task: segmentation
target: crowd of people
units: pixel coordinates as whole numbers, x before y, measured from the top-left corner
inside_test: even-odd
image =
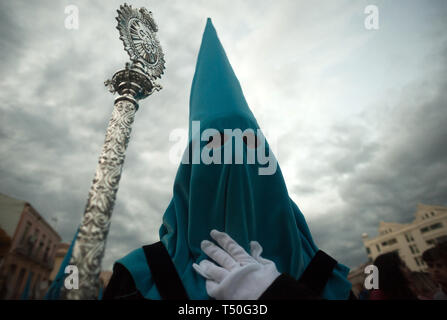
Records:
[[[391,252],[383,254],[377,257],[373,264],[378,268],[379,280],[379,288],[370,290],[365,289],[359,293],[359,299],[364,300],[447,300],[447,242],[438,243],[435,247],[428,249],[423,253],[422,258],[427,267],[427,271],[434,286],[433,290],[421,287],[417,280],[419,272],[411,272],[397,252]]]

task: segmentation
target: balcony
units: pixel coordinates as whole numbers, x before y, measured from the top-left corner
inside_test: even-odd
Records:
[[[31,250],[29,246],[23,245],[22,245],[15,248],[14,253],[18,254],[35,263],[47,269],[52,269],[53,267],[54,261],[55,260],[50,258],[44,259],[44,255],[40,250],[36,252],[34,251],[36,250]]]

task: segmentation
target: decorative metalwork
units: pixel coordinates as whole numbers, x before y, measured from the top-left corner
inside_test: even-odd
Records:
[[[101,269],[101,263],[105,250],[106,240],[111,222],[111,218],[125,157],[125,153],[130,137],[131,129],[137,106],[132,102],[123,100],[116,103],[108,126],[105,140],[94,179],[89,194],[84,216],[75,244],[70,264],[77,266],[79,271],[79,290],[69,290],[66,296],[70,299],[95,299],[98,293],[99,283],[99,276]]]
[[[136,10],[125,4],[119,8],[117,18],[118,24],[117,28],[120,33],[120,39],[123,41],[125,50],[127,51],[132,61],[137,64],[140,63],[144,71],[150,75],[154,79],[159,78],[163,72],[165,62],[163,52],[155,34],[159,30],[152,16],[152,13],[143,8]]]
[[[104,82],[112,93],[118,93],[111,118],[109,122],[104,143],[94,179],[91,186],[82,222],[75,243],[70,264],[78,267],[79,289],[63,289],[63,296],[68,299],[96,299],[99,291],[99,276],[101,269],[101,263],[104,255],[112,214],[125,157],[125,153],[130,139],[131,128],[135,114],[138,109],[138,101],[161,89],[153,80],[163,74],[164,62],[161,48],[154,34],[157,29],[150,12],[143,8],[136,10],[125,4],[118,11],[118,28],[120,32],[126,48],[132,59],[132,63],[126,63],[125,68],[116,72],[110,80]],[[141,35],[139,39],[126,38],[122,32],[123,25],[129,29],[129,35]],[[130,43],[129,48],[125,42]],[[146,67],[151,64],[152,68]]]
[[[120,70],[116,72],[113,76],[111,80],[106,80],[104,83],[111,93],[115,93],[117,92],[120,96],[116,99],[119,99],[123,96],[129,97],[133,97],[137,100],[143,99],[150,95],[155,91],[158,91],[162,89],[162,87],[154,82],[144,73],[135,65],[130,63],[126,63],[125,69]]]

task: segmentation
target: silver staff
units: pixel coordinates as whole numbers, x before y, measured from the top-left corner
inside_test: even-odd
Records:
[[[77,266],[79,273],[79,289],[64,290],[63,294],[68,299],[96,299],[98,295],[101,264],[105,252],[106,240],[110,226],[112,213],[118,188],[127,147],[135,114],[138,109],[138,101],[147,97],[155,91],[159,91],[162,87],[154,82],[155,78],[160,78],[163,73],[165,62],[161,47],[156,37],[157,27],[152,17],[152,13],[143,8],[136,10],[124,3],[118,11],[117,26],[124,46],[130,57],[131,62],[126,63],[125,68],[116,72],[110,80],[104,82],[111,92],[119,94],[114,103],[114,108],[108,126],[104,143],[94,179],[90,189],[87,203],[79,232],[75,244],[70,264]]]

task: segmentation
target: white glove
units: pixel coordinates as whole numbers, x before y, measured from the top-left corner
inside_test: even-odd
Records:
[[[193,268],[206,279],[206,289],[209,296],[219,300],[254,300],[258,299],[280,274],[278,271],[274,262],[261,257],[262,249],[261,245],[256,241],[250,241],[251,256],[227,234],[213,229],[209,235],[225,250],[223,250],[212,242],[205,240],[201,242],[201,249],[211,258],[221,266],[219,266],[205,259],[201,261],[199,265],[193,263]]]

